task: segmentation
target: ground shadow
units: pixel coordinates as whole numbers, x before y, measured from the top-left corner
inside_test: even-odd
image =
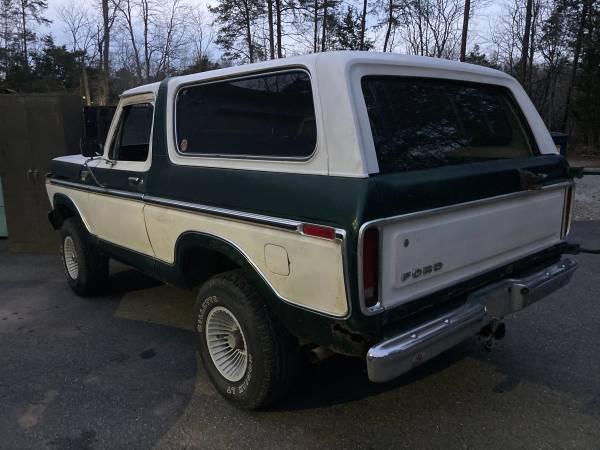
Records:
[[[278,411],[298,411],[325,407],[352,402],[400,388],[425,379],[436,374],[466,358],[479,352],[478,347],[473,340],[469,340],[446,352],[403,375],[391,381],[384,383],[373,383],[369,381],[366,369],[366,364],[363,358],[336,355],[322,362],[305,366],[296,386],[290,396],[271,409]]]
[[[107,289],[104,293],[104,295],[111,296],[119,295],[138,290],[152,288],[164,284],[159,281],[144,274],[134,269],[119,264],[115,269],[111,268],[111,272]]]

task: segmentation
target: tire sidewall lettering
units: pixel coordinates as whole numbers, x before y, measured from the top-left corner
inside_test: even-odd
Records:
[[[252,355],[248,352],[248,365],[243,380],[240,384],[234,385],[228,385],[226,390],[227,394],[234,396],[241,395],[245,393],[249,386],[252,379],[253,367],[253,363],[252,365],[253,360]]]
[[[218,297],[213,295],[213,296],[208,297],[203,301],[198,314],[197,319],[196,328],[199,333],[204,334],[204,322],[208,312],[212,307],[218,304]]]

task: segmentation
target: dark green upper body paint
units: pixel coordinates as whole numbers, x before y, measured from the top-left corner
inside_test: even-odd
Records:
[[[280,301],[258,276],[248,268],[269,304],[287,328],[296,335],[350,354],[364,354],[368,346],[390,333],[402,328],[417,316],[432,313],[461,301],[470,290],[526,268],[543,260],[557,259],[561,252],[560,246],[487,273],[447,290],[422,298],[375,316],[365,316],[361,311],[358,298],[357,251],[359,227],[364,223],[371,220],[441,207],[516,192],[522,190],[520,171],[524,169],[546,175],[545,184],[552,184],[569,179],[568,165],[562,156],[552,155],[442,167],[428,170],[373,175],[367,178],[355,178],[173,165],[167,155],[166,108],[166,83],[162,82],[156,102],[152,150],[152,164],[141,188],[128,186],[127,178],[137,173],[94,168],[98,180],[110,188],[163,198],[337,227],[346,230],[347,284],[351,315],[343,320],[325,317]],[[160,279],[177,284],[181,283],[180,268],[166,264],[102,242],[104,250],[112,256],[134,265]],[[240,258],[221,241],[198,233],[185,239],[184,245],[212,246],[236,258]],[[81,168],[54,160],[51,170],[54,178],[78,181]],[[96,185],[89,176],[86,184]]]

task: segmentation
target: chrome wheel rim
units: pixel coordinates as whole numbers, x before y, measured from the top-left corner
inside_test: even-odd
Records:
[[[206,320],[206,328],[205,337],[210,356],[214,365],[222,376],[229,381],[236,382],[242,379],[245,375],[248,363],[248,359],[246,341],[244,333],[238,321],[228,308],[217,306],[210,311]]]
[[[69,235],[64,239],[63,246],[63,256],[66,268],[69,275],[73,280],[77,279],[79,270],[78,259],[76,250],[75,245],[73,240]]]

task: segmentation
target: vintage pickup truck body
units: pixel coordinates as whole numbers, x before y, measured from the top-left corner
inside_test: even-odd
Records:
[[[546,127],[518,82],[506,74],[488,68],[430,58],[359,52],[337,52],[289,58],[173,78],[123,92],[101,157],[92,159],[79,155],[54,159],[47,181],[52,223],[59,229],[68,218],[78,217],[90,246],[105,256],[122,261],[168,283],[194,287],[225,271],[241,270],[274,317],[298,342],[322,346],[334,351],[366,358],[369,377],[375,382],[391,379],[487,327],[492,335],[501,319],[566,284],[575,268],[575,262],[563,258],[573,199],[573,184],[567,162],[558,154]],[[144,130],[122,131],[128,116],[148,125],[144,144]],[[438,139],[456,153],[431,151],[430,141]],[[473,130],[470,147],[456,134],[458,129]],[[406,146],[415,141],[429,152],[426,159]],[[404,143],[405,157],[390,150],[390,143]],[[439,110],[457,112],[456,123],[440,116]],[[69,257],[74,246],[63,247],[68,278]],[[393,128],[405,122],[412,127],[404,135]],[[430,121],[410,122],[420,115],[433,117]],[[124,148],[130,156],[117,157]]]

